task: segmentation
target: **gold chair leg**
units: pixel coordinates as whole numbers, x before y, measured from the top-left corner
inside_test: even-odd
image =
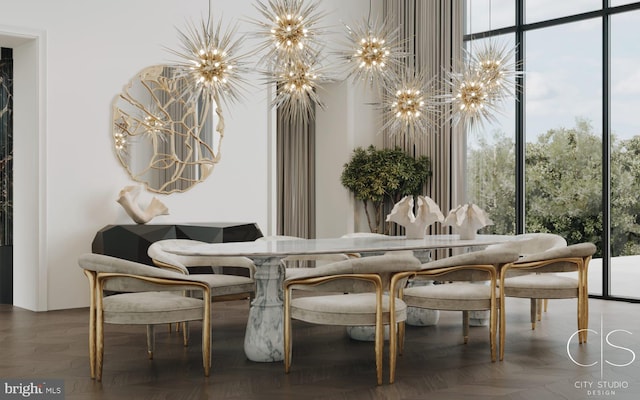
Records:
[[[541,321],[542,311],[542,299],[537,299],[536,304],[536,315],[537,321]]]
[[[502,293],[500,296],[499,325],[499,360],[503,362],[504,356],[505,343],[506,327],[506,316],[505,297]]]
[[[290,308],[291,294],[287,289],[285,292],[284,307],[284,325],[283,329],[284,361],[285,373],[289,374],[291,362],[291,334],[291,315]]]
[[[548,309],[548,305],[549,299],[545,299],[543,300],[543,304],[544,312],[546,313]]]
[[[463,338],[464,344],[468,344],[469,332],[469,320],[470,316],[469,315],[469,311],[464,310],[462,314],[463,334]]]
[[[101,381],[102,375],[103,364],[104,348],[104,324],[102,306],[102,297],[101,293],[97,296],[96,317],[96,349],[95,372],[97,381]]]
[[[376,287],[376,314],[375,337],[375,350],[376,366],[377,384],[382,386],[383,380],[383,361],[384,339],[384,328],[382,318],[382,295],[380,287]],[[394,312],[396,310],[390,310],[390,312]]]
[[[579,278],[579,287],[578,300],[582,306],[579,315],[581,317],[579,322],[582,336],[580,343],[587,343],[589,313],[588,294],[588,278],[586,270],[584,270],[584,263],[581,272],[582,279]],[[590,261],[588,259],[582,263]]]
[[[404,342],[405,321],[402,322],[390,324],[390,351],[389,356],[390,360],[389,363],[390,367],[389,378],[389,383],[391,384],[395,382],[395,377],[397,362],[397,358],[398,354],[402,354]]]
[[[203,359],[203,363],[204,373],[207,378],[210,374],[211,364],[211,301],[204,301],[204,312],[202,324],[202,337]],[[209,292],[204,294],[210,296]]]
[[[497,346],[496,341],[497,327],[497,323],[498,299],[496,296],[496,290],[497,284],[495,271],[492,275],[492,278],[490,282],[491,291],[490,302],[490,318],[489,323],[490,347],[491,361],[494,362],[496,361]]]
[[[495,310],[495,306],[490,311],[490,327],[489,332],[491,360],[492,362],[496,362],[496,340],[497,322],[497,318]]]
[[[189,329],[189,325],[188,321],[182,322],[183,344],[184,347],[188,347],[190,335]]]
[[[406,329],[406,324],[404,320],[403,322],[399,323],[398,328],[398,344],[399,354],[403,354],[404,348],[405,335]]]
[[[154,325],[149,324],[146,328],[147,338],[147,345],[148,359],[151,360],[153,359],[153,355],[155,344],[155,332]]]
[[[389,310],[390,314],[389,319],[389,366],[390,370],[389,375],[389,382],[390,384],[394,383],[395,379],[395,374],[397,357],[398,337],[398,323],[396,322],[395,307],[395,296],[391,295],[390,297]]]
[[[376,368],[377,384],[382,386],[383,380],[383,357],[384,335],[384,327],[382,324],[382,317],[376,322],[375,333],[375,346]]]
[[[95,273],[91,271],[83,270],[89,281],[90,293],[89,324],[89,350],[90,374],[92,379],[96,379],[96,307],[96,290]]]
[[[537,299],[530,299],[530,314],[531,326],[532,330],[535,330],[537,315]]]

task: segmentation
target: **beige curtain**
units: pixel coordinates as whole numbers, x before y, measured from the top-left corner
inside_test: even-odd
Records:
[[[282,112],[278,110],[277,115],[277,198],[277,234],[310,238],[315,238],[315,122],[312,116],[306,123],[300,119],[286,118]]]
[[[417,72],[423,71],[429,77],[434,77],[439,89],[444,90],[442,83],[443,73],[461,60],[463,40],[463,1],[457,0],[383,0],[383,10],[385,17],[401,26],[401,39],[406,41],[406,51],[411,55],[407,60],[408,66],[413,66]],[[433,175],[426,185],[425,194],[433,199],[440,207],[445,216],[450,209],[460,204],[464,194],[464,177],[466,153],[464,131],[459,127],[454,127],[447,122],[422,134],[416,133],[413,137],[391,136],[385,132],[385,147],[390,148],[398,146],[413,156],[427,155],[431,160]],[[449,228],[444,228],[438,223],[430,228],[432,234],[441,233],[449,233]],[[440,111],[441,115],[448,115],[444,105]]]

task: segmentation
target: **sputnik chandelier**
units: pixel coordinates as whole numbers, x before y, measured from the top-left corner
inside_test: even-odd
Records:
[[[513,47],[509,47],[506,43],[501,44],[493,40],[486,40],[473,57],[477,71],[485,83],[488,96],[494,100],[500,100],[505,98],[514,96],[516,89],[516,78],[523,74],[514,61],[515,59],[515,51]]]
[[[514,50],[505,45],[501,46],[496,42],[489,40],[483,42],[480,49],[475,54],[465,51],[464,55],[465,59],[457,70],[447,72],[445,82],[451,92],[447,97],[452,106],[451,113],[451,119],[454,124],[462,123],[470,127],[482,126],[485,122],[492,123],[497,121],[497,116],[500,112],[501,103],[508,98],[515,96],[516,84],[516,77],[523,73],[512,60],[514,59]]]
[[[308,120],[309,116],[313,115],[312,109],[314,104],[322,107],[324,106],[317,92],[319,75],[322,73],[322,69],[312,57],[309,61],[299,60],[291,61],[276,69],[273,73],[272,81],[278,88],[277,93],[273,102],[273,106],[281,110],[284,117],[293,121],[301,121],[305,124]]]
[[[406,57],[401,48],[401,44],[397,39],[398,27],[392,29],[386,20],[381,23],[377,20],[371,23],[369,17],[361,23],[353,26],[345,25],[347,36],[347,49],[340,54],[346,62],[349,69],[348,77],[352,77],[354,82],[366,82],[379,89],[383,90],[391,86],[394,78],[394,71],[402,67],[402,59]]]
[[[446,102],[451,103],[451,114],[450,119],[454,125],[463,124],[470,127],[476,126],[478,124],[482,125],[483,121],[489,121],[493,122],[495,118],[493,112],[495,107],[495,103],[493,98],[489,96],[486,83],[475,67],[469,61],[465,61],[462,68],[457,71],[448,71],[446,74],[446,83],[450,88],[451,92],[446,96],[447,100]]]
[[[267,82],[276,86],[276,94],[271,106],[278,107],[286,118],[300,120],[306,123],[313,115],[312,111],[314,104],[323,107],[317,92],[323,75],[322,71],[319,39],[320,31],[317,25],[323,15],[318,12],[318,1],[305,4],[304,0],[269,0],[267,4],[258,2],[255,6],[265,20],[251,20],[258,28],[257,35],[262,41],[256,51],[264,53],[258,64],[266,69]]]
[[[319,33],[317,25],[323,15],[317,11],[319,3],[315,2],[306,5],[303,0],[269,0],[267,4],[259,2],[254,6],[264,18],[264,20],[249,20],[258,27],[257,36],[262,39],[262,43],[258,46],[257,51],[265,53],[259,64],[265,64],[269,67],[277,67],[280,62],[286,63],[294,61],[298,61],[315,53],[319,47]]]
[[[223,33],[221,23],[216,26],[212,24],[210,19],[206,21],[202,20],[199,26],[194,23],[187,24],[185,31],[178,31],[180,41],[182,46],[180,50],[168,50],[181,59],[176,64],[176,78],[185,78],[187,83],[184,93],[195,99],[214,100],[218,108],[221,100],[227,104],[240,99],[244,84],[243,74],[248,71],[242,59],[247,55],[238,54],[243,38],[233,38],[236,33],[236,28],[228,28]]]
[[[411,70],[406,70],[401,77],[387,87],[383,103],[386,122],[382,129],[388,129],[391,135],[407,134],[411,137],[418,133],[426,132],[430,127],[434,126],[437,113],[437,103],[434,95],[432,81],[427,79],[423,74],[418,74]]]
[[[429,127],[437,127],[436,109],[444,103],[450,105],[450,110],[445,116],[455,124],[463,123],[472,126],[495,120],[501,102],[515,93],[517,72],[513,50],[492,41],[484,41],[483,47],[475,54],[465,51],[464,60],[455,70],[445,72],[444,86],[447,94],[436,95],[430,87],[432,82],[409,71],[407,66],[408,54],[403,51],[403,42],[398,40],[399,27],[392,27],[385,21],[371,20],[371,1],[368,17],[358,24],[346,25],[346,44],[339,54],[348,69],[347,77],[356,82],[364,82],[378,89],[385,115],[384,129],[388,129],[392,135],[410,130],[411,134],[427,131]],[[319,0],[257,0],[255,7],[262,18],[249,20],[258,27],[254,35],[261,40],[254,53],[262,53],[258,63],[266,76],[266,82],[277,87],[271,106],[277,107],[288,118],[301,120],[306,123],[313,114],[313,105],[324,107],[317,92],[321,89],[321,81],[327,81],[326,70],[322,65],[322,31],[318,26],[324,14],[319,11]],[[244,71],[242,57],[236,54],[243,38],[234,41],[235,28],[221,34],[221,27],[203,21],[199,27],[191,23],[184,32],[179,32],[183,49],[172,52],[183,60],[177,66],[179,75],[188,79],[189,86],[185,91],[196,97],[207,97],[216,102],[238,100],[243,82],[241,76]]]

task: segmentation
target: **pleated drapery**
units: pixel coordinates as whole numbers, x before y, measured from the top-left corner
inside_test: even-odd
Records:
[[[277,116],[277,209],[277,234],[310,238],[315,238],[315,122],[312,117],[306,122],[300,118],[288,118],[278,109]]]
[[[401,26],[400,35],[405,44],[405,49],[410,55],[407,59],[407,66],[415,69],[416,73],[423,72],[428,77],[433,77],[438,91],[445,90],[443,76],[443,72],[451,69],[461,61],[463,40],[463,2],[459,0],[383,0],[383,11],[385,16],[392,24]],[[461,126],[454,126],[447,120],[425,132],[416,132],[412,135],[390,135],[388,131],[384,133],[384,146],[388,148],[399,147],[414,157],[425,155],[430,158],[433,174],[426,184],[425,193],[437,203],[445,215],[461,202],[464,191],[465,146],[464,131]],[[438,223],[430,227],[432,234],[450,232]],[[446,106],[441,106],[440,115],[444,116],[448,115]]]

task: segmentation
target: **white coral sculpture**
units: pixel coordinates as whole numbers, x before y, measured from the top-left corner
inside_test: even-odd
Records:
[[[475,239],[478,230],[488,225],[493,225],[493,221],[488,216],[486,212],[476,205],[471,203],[469,203],[455,208],[450,211],[443,224],[444,225],[448,225],[456,228],[460,236],[460,239],[465,240]]]
[[[404,227],[408,239],[420,239],[424,238],[425,232],[427,227],[435,222],[441,222],[445,219],[438,205],[430,198],[426,196],[417,196],[417,215],[414,214],[414,201],[413,196],[405,196],[399,202],[395,204],[391,212],[387,216],[386,221],[394,222]]]
[[[162,202],[155,197],[154,196],[145,210],[141,208],[137,201],[138,196],[140,192],[140,186],[131,185],[133,186],[127,186],[120,191],[117,201],[125,210],[130,217],[138,224],[145,224],[158,215],[169,215],[168,209]]]

